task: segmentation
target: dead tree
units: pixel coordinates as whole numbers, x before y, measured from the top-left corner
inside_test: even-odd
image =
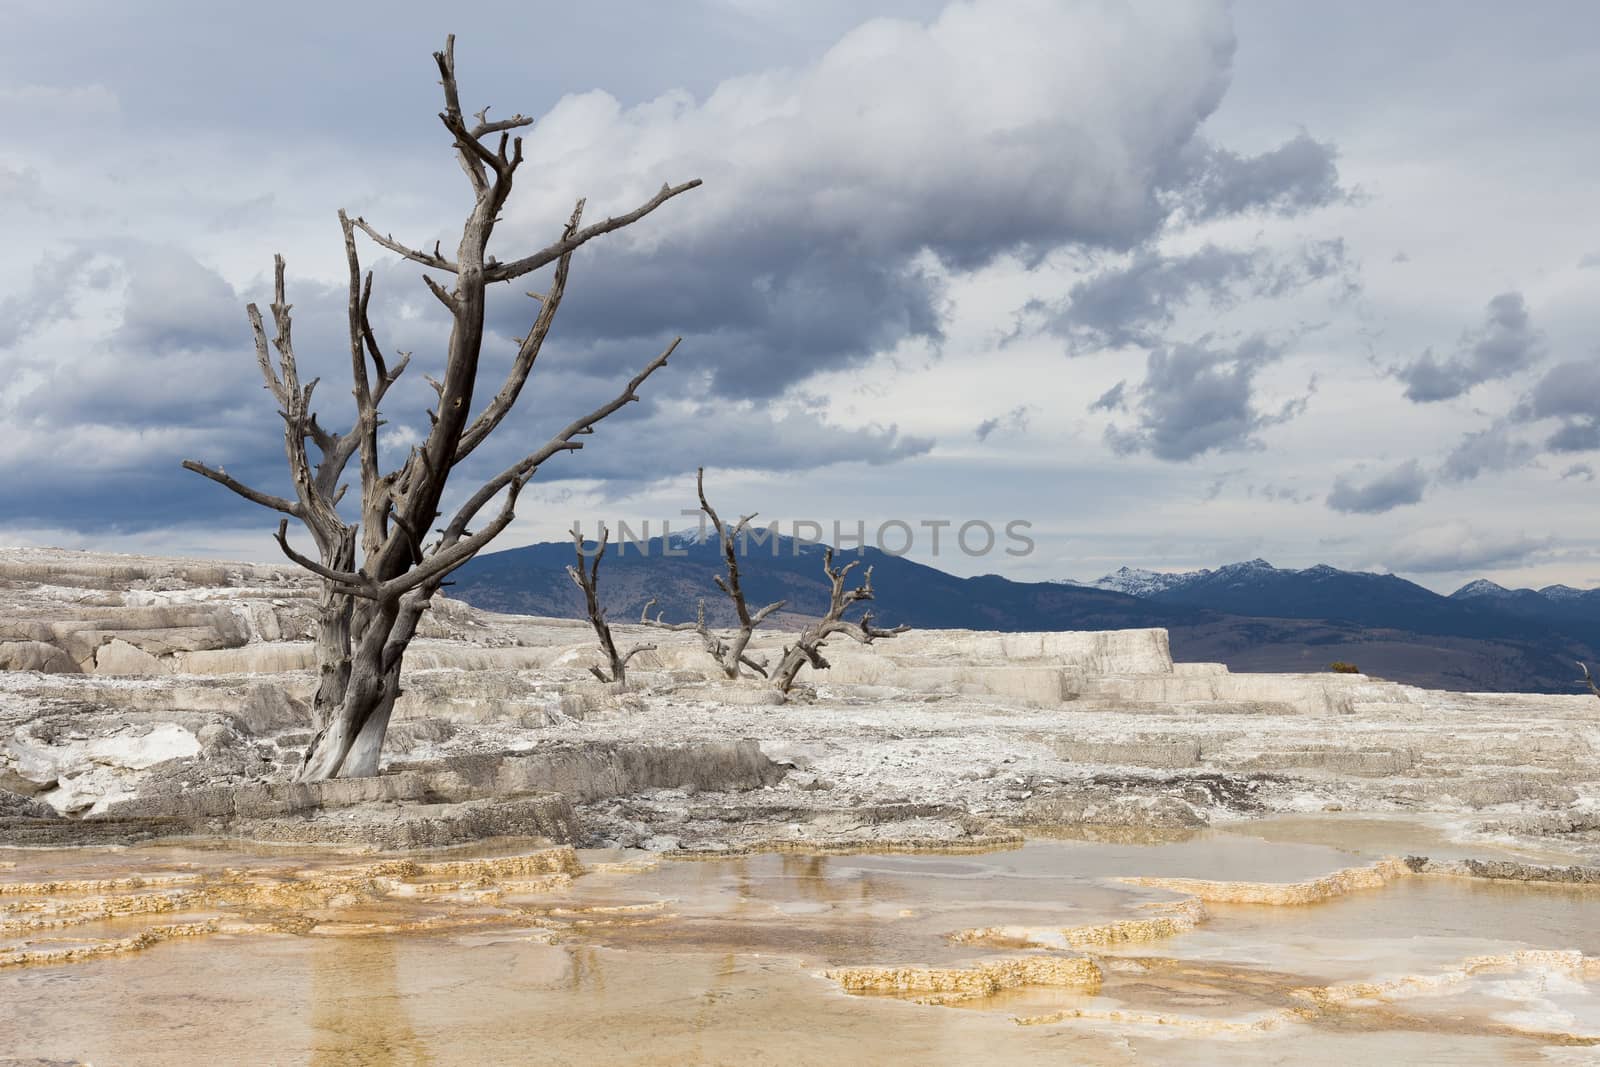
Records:
[[[846,611],[856,603],[875,599],[871,583],[872,567],[868,566],[864,573],[862,585],[854,589],[845,589],[846,576],[862,562],[858,559],[836,569],[832,565],[833,549],[830,545],[823,550],[824,571],[831,583],[830,605],[823,618],[802,631],[793,646],[786,647],[779,663],[772,676],[773,685],[786,694],[792,688],[799,670],[808,663],[816,670],[827,669],[830,665],[820,652],[829,637],[835,634],[843,634],[863,644],[870,644],[877,639],[893,637],[908,630],[909,626],[903,624],[892,629],[881,629],[873,626],[870,610],[857,623],[843,619]]]
[[[413,248],[340,211],[348,273],[348,349],[358,414],[345,433],[328,432],[310,410],[315,380],[302,386],[297,372],[282,257],[275,258],[273,363],[260,313],[253,304],[248,309],[260,371],[281,412],[294,497],[278,497],[242,484],[222,470],[190,460],[184,466],[283,516],[276,538],[284,554],[323,580],[317,648],[319,683],[314,705],[315,734],[300,771],[301,780],[374,775],[400,682],[402,660],[422,614],[449,574],[480,551],[513,520],[518,494],[548,458],[583,447],[578,439],[632,400],[646,380],[668,362],[677,340],[635,375],[616,397],[568,424],[540,447],[480,485],[442,525],[440,505],[451,472],[477,450],[512,410],[531,372],[563,296],[574,251],[594,238],[634,223],[700,182],[666,185],[633,211],[584,226],[580,199],[557,240],[525,257],[503,262],[486,251],[524,158],[522,139],[510,132],[533,123],[522,115],[490,121],[486,108],[467,120],[459,101],[452,35],[435,55],[445,107],[440,114],[474,198],[454,253]],[[398,469],[385,473],[379,467],[380,402],[406,366],[409,353],[392,363],[383,355],[368,317],[373,275],[362,272],[355,241],[358,230],[377,245],[448,279],[446,284],[425,273],[422,280],[452,318],[441,380],[430,382],[439,398],[427,437]],[[498,391],[474,413],[488,288],[515,280],[552,263],[555,271],[547,293],[530,293],[540,307]],[[346,523],[338,511],[345,467],[359,456],[361,494],[356,522]],[[305,524],[318,548],[316,560],[299,553],[287,539],[289,517]]]
[[[589,667],[590,671],[603,683],[614,683],[620,687],[626,687],[626,665],[633,657],[641,652],[655,650],[654,644],[642,644],[631,649],[625,654],[620,654],[598,598],[597,587],[599,566],[607,547],[609,532],[602,522],[599,527],[595,550],[591,557],[585,555],[581,531],[575,523],[572,531],[578,564],[567,566],[567,572],[574,582],[584,592],[587,614],[610,665],[610,677],[599,667]]]
[[[651,617],[650,611],[657,603],[657,598],[651,598],[642,608],[640,625],[676,632],[693,632],[698,635],[706,652],[725,670],[730,658],[732,646],[731,641],[707,627],[704,598],[698,601],[695,622],[668,623],[664,620],[662,611]],[[737,662],[766,678],[766,663],[752,658],[746,653],[741,653]]]
[[[1600,685],[1598,685],[1584,662],[1578,661],[1579,665],[1583,672],[1584,677],[1583,680],[1597,697],[1600,697]]]
[[[641,616],[643,625],[678,631],[693,630],[700,635],[705,646],[729,679],[739,678],[742,667],[748,667],[763,677],[767,677],[766,662],[752,659],[746,651],[755,629],[771,615],[785,606],[786,600],[771,603],[752,613],[749,609],[741,584],[736,541],[741,541],[755,513],[744,516],[731,528],[726,526],[707,500],[703,486],[704,467],[697,469],[697,490],[701,509],[710,520],[718,536],[724,560],[725,575],[713,575],[714,582],[733,603],[739,628],[729,637],[724,639],[710,631],[705,624],[704,601],[699,602],[696,622],[671,624],[663,622],[660,613],[652,620],[648,611],[655,603],[654,598],[646,604]]]

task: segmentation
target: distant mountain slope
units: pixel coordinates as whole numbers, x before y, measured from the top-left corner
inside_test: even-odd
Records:
[[[1177,659],[1224,662],[1233,670],[1319,671],[1335,660],[1354,662],[1371,674],[1433,688],[1492,691],[1576,692],[1577,659],[1600,661],[1593,604],[1585,594],[1565,598],[1529,592],[1552,607],[1532,614],[1509,609],[1488,590],[1446,598],[1395,576],[1345,572],[1326,566],[1284,571],[1259,560],[1180,575],[1156,575],[1125,568],[1095,583],[1017,582],[991,575],[964,579],[869,547],[860,557],[874,568],[875,617],[883,625],[1013,631],[1166,627]],[[722,569],[718,546],[675,538],[669,546],[657,537],[641,550],[611,545],[601,569],[601,598],[612,622],[633,622],[652,596],[669,621],[690,620],[701,597],[714,624],[726,625],[733,616],[711,578]],[[479,556],[458,571],[450,594],[488,610],[562,617],[582,617],[582,597],[564,571],[574,558],[571,543],[545,543]],[[828,603],[820,547],[781,539],[776,548],[755,545],[741,560],[745,587],[751,604],[787,600],[780,624],[820,615]]]
[[[867,547],[853,580],[870,564],[876,593],[875,618],[883,625],[906,623],[916,627],[1021,630],[1078,628],[1103,629],[1155,626],[1202,619],[1207,613],[1198,609],[1157,605],[1122,594],[1059,583],[1020,583],[996,576],[960,578],[910,560]],[[658,537],[648,543],[647,552],[611,545],[602,563],[600,587],[603,605],[612,621],[636,621],[645,602],[656,596],[669,621],[692,618],[697,600],[705,597],[709,619],[725,625],[733,616],[711,578],[723,567],[718,545],[675,539],[669,547]],[[451,595],[491,610],[573,617],[583,614],[581,595],[564,571],[575,559],[571,544],[542,544],[479,556],[458,571]],[[788,614],[816,617],[827,609],[829,586],[822,570],[822,547],[784,539],[775,553],[763,545],[740,557],[745,595],[753,605],[786,599]],[[853,552],[838,556],[843,563],[858,557]]]
[[[1481,579],[1446,597],[1394,575],[1344,571],[1323,564],[1301,570],[1276,568],[1261,558],[1210,570],[1164,573],[1123,568],[1084,587],[1118,590],[1160,603],[1197,607],[1251,617],[1329,620],[1437,635],[1492,639],[1531,640],[1556,631],[1589,640],[1592,633],[1600,637],[1600,591],[1587,592],[1556,585],[1545,591],[1509,590]]]
[[[1588,626],[1600,632],[1600,590],[1580,590],[1564,585],[1554,585],[1538,589],[1508,589],[1488,580],[1480,579],[1463,586],[1450,595],[1451,600],[1488,606],[1499,612],[1552,623],[1563,627]]]

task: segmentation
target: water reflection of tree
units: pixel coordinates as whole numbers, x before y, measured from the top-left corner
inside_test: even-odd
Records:
[[[837,858],[825,855],[796,853],[780,854],[782,874],[804,898],[818,903],[839,904],[855,901],[864,905],[881,900],[901,899],[906,892],[905,879],[897,875],[833,862]]]
[[[413,1029],[399,978],[398,940],[390,936],[327,939],[311,953],[311,1064],[315,1067],[430,1065],[435,1060]]]

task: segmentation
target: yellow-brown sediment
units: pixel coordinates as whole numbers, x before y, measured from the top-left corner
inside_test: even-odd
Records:
[[[967,855],[1003,851],[1022,847],[1026,840],[1020,832],[1004,831],[997,833],[972,836],[959,839],[930,838],[926,839],[868,840],[857,842],[824,842],[776,839],[743,843],[715,851],[680,851],[664,854],[669,858],[677,860],[713,860],[745,855],[773,853],[798,853],[810,855],[906,854],[923,855]]]
[[[0,882],[0,896],[37,896],[70,893],[113,893],[190,884],[198,881],[202,876],[197,873],[179,873],[157,876],[132,876],[109,879],[59,880],[40,882]]]
[[[1084,1021],[1185,1030],[1205,1034],[1242,1035],[1260,1035],[1279,1029],[1294,1020],[1291,1013],[1278,1011],[1237,1019],[1215,1018],[1169,1013],[1119,1009],[1070,1008],[1041,1015],[1013,1017],[1013,1022],[1022,1026],[1045,1025],[1071,1021]]]
[[[1600,961],[1575,951],[1523,950],[1500,954],[1469,957],[1456,966],[1433,974],[1404,975],[1380,981],[1358,981],[1284,989],[1289,1006],[1230,1019],[1115,1008],[1073,1007],[1038,1015],[1012,1017],[1020,1025],[1041,1025],[1080,1021],[1186,1030],[1206,1034],[1247,1036],[1268,1033],[1296,1023],[1311,1023],[1324,1016],[1376,1011],[1387,1017],[1399,1017],[1394,1004],[1410,998],[1447,995],[1479,976],[1534,971],[1551,971],[1581,982],[1600,980]],[[1499,1019],[1458,1020],[1464,1032],[1518,1036],[1564,1044],[1589,1045],[1600,1044],[1600,1034],[1576,1034],[1542,1029],[1535,1025]],[[1144,961],[1154,972],[1162,964],[1178,964],[1173,960]],[[1427,1017],[1407,1017],[1412,1025],[1429,1025]],[[1116,961],[1123,965],[1138,961]]]
[[[1191,897],[1175,902],[1159,902],[1139,906],[1152,912],[1151,917],[1127,919],[1047,931],[1021,927],[993,927],[964,930],[951,935],[951,940],[960,943],[1002,944],[1023,947],[1054,947],[1057,943],[1080,948],[1157,941],[1189,932],[1205,922],[1208,917],[1203,904],[1198,898]]]
[[[833,969],[823,972],[824,976],[837,982],[847,992],[855,994],[886,994],[908,996],[920,1003],[948,1003],[991,996],[1006,990],[1027,986],[1068,988],[1087,993],[1097,992],[1104,977],[1096,962],[1086,957],[1048,956],[1032,956],[1013,959],[981,962],[966,968],[861,967]]]
[[[1366,867],[1347,868],[1312,880],[1288,883],[1225,881],[1162,877],[1126,877],[1119,880],[1125,883],[1180,892],[1206,902],[1281,905],[1300,905],[1317,903],[1358,891],[1383,887],[1393,881],[1413,875],[1411,869],[1400,859],[1388,858]]]
[[[64,949],[0,948],[0,967],[28,964],[57,964],[82,961],[104,956],[137,951],[159,943],[177,938],[205,936],[219,931],[219,920],[210,919],[201,922],[150,927],[134,935],[113,939],[100,939]]]
[[[1291,990],[1291,995],[1324,1010],[1360,1001],[1375,1001],[1401,996],[1427,995],[1442,992],[1485,974],[1505,974],[1528,970],[1548,970],[1578,981],[1590,981],[1600,978],[1600,961],[1576,951],[1550,950],[1521,950],[1507,953],[1469,957],[1455,968],[1429,975],[1408,975],[1377,982],[1347,982],[1317,987],[1302,987]]]
[[[106,955],[137,951],[177,936],[196,936],[217,931],[219,922],[229,921],[229,929],[327,935],[421,931],[527,920],[522,910],[498,906],[504,897],[541,894],[567,887],[582,868],[573,849],[563,846],[520,855],[442,861],[384,860],[311,869],[280,867],[240,868],[116,878],[3,883],[0,905],[0,932],[23,936],[106,921],[126,921],[159,914],[195,913],[200,921],[156,926],[125,936],[86,938],[69,948],[50,948],[28,941],[0,948],[0,966],[36,963],[68,963]],[[437,910],[423,916],[390,917],[397,902],[432,904]],[[257,920],[246,924],[205,913],[250,914]],[[363,909],[377,912],[371,916],[351,917]]]

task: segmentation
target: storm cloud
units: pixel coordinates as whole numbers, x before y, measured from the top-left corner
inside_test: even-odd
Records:
[[[1172,461],[1190,460],[1208,453],[1258,448],[1260,430],[1289,420],[1304,409],[1306,397],[1291,398],[1273,412],[1258,408],[1254,394],[1255,377],[1265,366],[1283,356],[1283,346],[1256,335],[1228,348],[1209,343],[1183,344],[1156,350],[1148,356],[1145,378],[1136,389],[1133,404],[1135,422],[1130,428],[1114,423],[1105,430],[1106,442],[1119,454],[1146,452],[1157,458]]]

